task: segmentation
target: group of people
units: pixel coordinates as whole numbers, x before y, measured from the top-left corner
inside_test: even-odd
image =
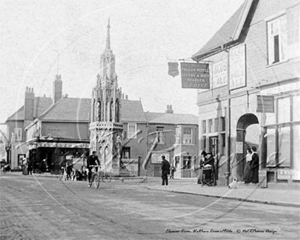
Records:
[[[211,168],[211,174],[214,174],[215,172],[215,168],[214,159],[211,153],[208,153],[204,151],[202,151],[201,154],[201,158],[199,163],[199,167],[196,169],[200,169],[199,173],[197,177],[197,184],[202,184],[203,180],[203,169],[205,165],[209,165]]]
[[[32,175],[33,169],[33,165],[32,161],[28,158],[24,158],[22,162],[22,173],[25,175],[30,174],[28,175]]]
[[[248,148],[247,150],[246,159],[246,163],[244,171],[244,183],[247,184],[251,183],[256,184],[259,182],[258,172],[259,170],[259,157],[256,151],[257,151],[257,148],[254,146],[251,147],[253,148]]]

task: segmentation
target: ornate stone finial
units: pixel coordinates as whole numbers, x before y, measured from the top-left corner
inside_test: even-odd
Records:
[[[110,18],[108,18],[107,33],[106,45],[106,49],[110,49]]]

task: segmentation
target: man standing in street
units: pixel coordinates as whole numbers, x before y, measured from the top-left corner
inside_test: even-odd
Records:
[[[87,159],[88,177],[87,175],[88,179],[88,182],[90,182],[91,178],[93,165],[99,165],[100,167],[100,162],[97,155],[96,156],[96,151],[94,151],[93,150],[92,155],[90,155]],[[96,170],[97,172],[97,168],[96,166]]]
[[[170,174],[170,166],[169,162],[165,159],[165,156],[162,156],[162,163],[161,167],[162,173],[162,185],[168,185],[168,174]]]

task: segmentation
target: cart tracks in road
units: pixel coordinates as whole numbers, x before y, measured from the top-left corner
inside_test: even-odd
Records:
[[[92,236],[95,230],[91,230],[100,227],[103,232],[110,232],[102,228],[105,226],[113,226],[120,231],[118,234],[120,238],[123,234],[133,236],[134,239],[162,239],[161,232],[157,233],[153,232],[146,232],[132,225],[130,221],[120,221],[119,214],[110,214],[109,209],[106,210],[102,205],[95,204],[82,194],[88,193],[93,195],[101,192],[101,189],[84,188],[85,193],[80,194],[72,188],[72,183],[58,182],[56,181],[54,185],[52,180],[38,179],[34,177],[28,178],[23,188],[20,187],[18,183],[21,179],[24,184],[23,177],[18,178],[12,177],[13,181],[10,179],[2,179],[8,183],[1,185],[1,191],[6,197],[1,197],[2,203],[1,210],[7,222],[2,225],[8,235],[13,235],[18,239],[20,235],[26,236],[25,231],[29,228],[35,228],[30,222],[38,222],[42,226],[46,222],[52,230],[58,234],[57,229],[62,228],[58,225],[59,219],[66,221],[64,216],[68,216],[68,221],[77,223],[80,222],[85,224],[90,223],[86,228],[90,230],[82,231],[82,235],[87,232]],[[23,222],[25,226],[15,226],[12,222]],[[108,202],[109,198],[102,195],[102,202]],[[53,220],[53,214],[58,216],[57,220]],[[66,214],[59,210],[58,207],[65,210]],[[40,239],[50,239],[43,235]],[[52,216],[48,220],[44,216]],[[15,227],[18,231],[12,232]],[[10,196],[17,196],[16,198],[8,197]],[[29,218],[29,222],[23,221]],[[42,235],[39,231],[36,235]],[[42,217],[41,221],[37,220]],[[22,233],[18,233],[19,229]],[[66,233],[70,233],[69,229]],[[10,231],[10,226],[13,229]],[[118,191],[120,189],[114,188]],[[40,228],[46,228],[44,226]]]

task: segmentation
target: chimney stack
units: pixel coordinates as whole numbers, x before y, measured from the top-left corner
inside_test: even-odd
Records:
[[[165,113],[169,113],[173,114],[172,105],[167,105],[167,109],[166,109]]]
[[[54,82],[53,83],[53,104],[55,104],[58,100],[62,98],[62,84],[61,75],[56,75],[56,78]]]
[[[32,121],[34,117],[34,93],[33,88],[26,87],[25,95],[24,110],[24,120],[27,121]]]

